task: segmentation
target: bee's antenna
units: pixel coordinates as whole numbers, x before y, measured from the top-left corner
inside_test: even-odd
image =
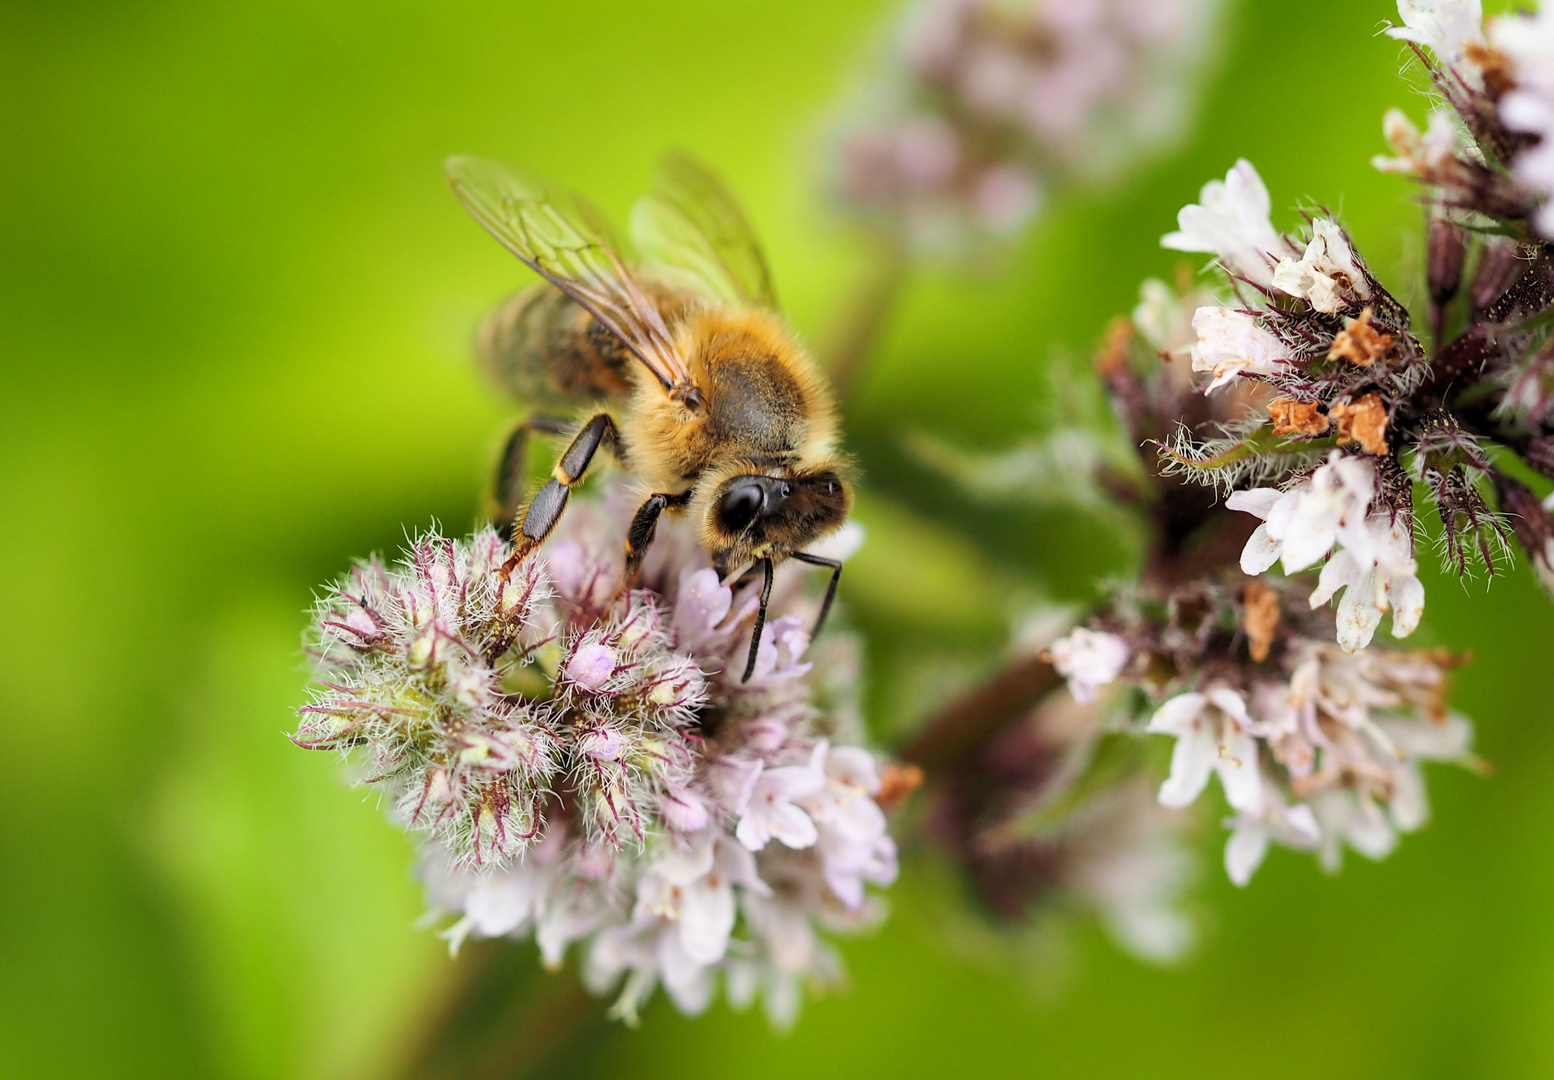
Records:
[[[773,584],[773,561],[769,556],[761,560],[764,576],[764,581],[748,654],[747,665],[741,680],[742,684],[749,681],[756,664],[760,642],[766,619],[768,604]]]

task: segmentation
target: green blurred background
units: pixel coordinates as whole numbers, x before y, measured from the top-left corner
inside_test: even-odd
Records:
[[[68,1],[0,9],[0,366],[0,610],[9,633],[0,824],[0,1076],[371,1077],[389,1075],[458,973],[420,916],[409,842],[339,779],[336,763],[284,740],[304,684],[298,638],[313,586],[433,518],[467,527],[488,455],[510,413],[472,374],[466,342],[480,311],[527,276],[465,217],[441,181],[440,160],[456,151],[510,158],[585,189],[618,214],[646,184],[659,151],[683,145],[716,165],[749,203],[796,325],[821,339],[866,263],[857,239],[828,218],[814,192],[823,124],[893,13],[889,0],[604,2],[98,4]],[[845,945],[851,985],[810,1005],[792,1035],[720,1006],[693,1022],[657,1002],[636,1032],[584,1018],[539,1070],[597,1076],[1530,1076],[1554,1072],[1553,611],[1523,566],[1488,590],[1431,578],[1424,640],[1475,651],[1455,699],[1477,719],[1492,778],[1439,769],[1431,777],[1436,820],[1379,866],[1356,858],[1333,880],[1304,857],[1278,852],[1245,892],[1223,881],[1217,828],[1202,831],[1201,947],[1175,970],[1140,966],[1083,921],[999,957],[971,920],[944,920],[953,884],[922,854],[909,859],[885,929]],[[1423,104],[1396,76],[1399,47],[1376,33],[1393,8],[1384,0],[1259,0],[1229,7],[1198,115],[1181,144],[1109,187],[1059,193],[998,278],[913,274],[847,417],[872,493],[860,510],[874,534],[846,593],[884,672],[869,691],[878,735],[889,736],[929,685],[926,663],[968,670],[987,660],[1021,591],[1083,600],[1098,575],[1127,568],[1129,544],[1081,515],[978,508],[911,466],[899,439],[920,428],[993,450],[1032,430],[1053,356],[1084,353],[1145,278],[1173,268],[1156,240],[1202,183],[1245,154],[1264,172],[1284,225],[1303,196],[1341,208],[1361,248],[1405,296],[1418,212],[1404,183],[1369,170],[1386,106]],[[570,975],[533,976],[525,993],[561,1000]]]

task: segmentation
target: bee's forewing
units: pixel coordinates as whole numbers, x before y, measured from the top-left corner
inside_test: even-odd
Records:
[[[447,175],[457,197],[479,223],[516,256],[579,303],[629,348],[666,389],[686,382],[686,365],[677,353],[661,314],[611,246],[598,215],[579,198],[548,189],[542,182],[496,162],[470,157],[453,157],[446,163]]]

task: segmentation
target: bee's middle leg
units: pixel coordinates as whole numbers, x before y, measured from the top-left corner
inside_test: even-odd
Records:
[[[585,422],[554,468],[552,477],[529,502],[520,527],[514,538],[514,549],[503,570],[509,573],[546,539],[562,516],[570,495],[570,490],[584,479],[588,468],[601,445],[617,445],[617,427],[608,413],[600,412]]]

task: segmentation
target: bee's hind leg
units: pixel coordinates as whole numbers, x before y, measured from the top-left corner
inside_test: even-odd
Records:
[[[624,592],[636,587],[647,552],[655,536],[658,520],[665,509],[684,507],[690,500],[691,494],[689,490],[680,494],[655,493],[648,498],[635,514],[629,528],[626,543],[626,559],[621,588]]]
[[[840,560],[818,556],[802,552],[793,552],[791,557],[807,564],[832,569],[832,575],[818,616],[811,632],[811,639],[818,637],[831,609],[837,592],[842,571],[842,564]]]
[[[489,513],[493,523],[504,540],[511,541],[522,504],[528,439],[535,434],[565,435],[572,429],[573,423],[562,418],[541,414],[534,414],[519,422],[514,428],[504,444],[498,462],[493,488],[490,493]]]
[[[546,539],[562,516],[568,501],[571,489],[583,480],[590,464],[601,445],[617,446],[617,428],[609,414],[600,412],[584,423],[554,468],[552,477],[529,502],[518,531],[514,536],[514,549],[504,566],[504,574],[509,573]]]

